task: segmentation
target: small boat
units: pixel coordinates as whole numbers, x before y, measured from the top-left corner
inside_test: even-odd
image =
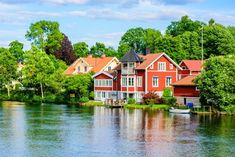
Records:
[[[190,109],[176,109],[173,108],[169,109],[169,112],[172,113],[187,114],[190,113]]]

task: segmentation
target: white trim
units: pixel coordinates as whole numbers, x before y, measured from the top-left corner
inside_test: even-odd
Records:
[[[170,60],[170,62],[171,62],[177,67],[181,70],[182,70],[182,68],[170,58],[167,54],[163,53],[158,57],[145,68],[145,69],[149,68],[149,66],[155,62],[164,55],[166,58]]]
[[[112,87],[113,86],[113,80],[112,79],[94,79],[94,87]],[[100,83],[101,85],[99,85],[99,83],[96,84],[96,81],[101,81]],[[102,85],[102,81],[103,81],[103,85]],[[108,83],[106,81],[110,81],[110,82],[108,82]],[[109,85],[109,83],[112,83]],[[104,82],[105,82],[105,83]],[[107,84],[106,84],[107,83]]]
[[[113,76],[110,74],[104,71],[101,71],[97,73],[92,76],[92,78],[94,78],[99,75],[102,74],[106,75],[107,76],[108,76],[113,79]]]
[[[148,84],[147,83],[147,69],[145,69],[145,86],[144,84],[145,88],[145,93],[147,93]]]
[[[107,66],[105,66],[99,71],[104,71],[104,69],[106,69],[115,59],[117,62],[117,66],[119,64],[119,60],[115,57],[114,56],[112,60],[111,58],[111,62],[110,60],[106,65]]]

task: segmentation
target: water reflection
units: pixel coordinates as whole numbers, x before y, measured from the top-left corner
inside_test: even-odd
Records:
[[[188,156],[232,156],[235,152],[235,117],[229,116],[200,116],[188,115],[170,114],[167,112],[151,110],[136,110],[112,109],[101,107],[81,107],[61,105],[52,105],[48,104],[40,105],[27,105],[11,102],[4,102],[0,107],[0,156],[15,156],[19,157],[44,156],[105,156]]]

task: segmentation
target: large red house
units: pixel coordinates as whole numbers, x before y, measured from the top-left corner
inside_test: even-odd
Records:
[[[103,101],[107,98],[119,99],[123,99],[134,98],[137,102],[141,102],[143,94],[151,91],[155,91],[160,97],[165,87],[170,87],[172,83],[176,82],[178,79],[178,71],[181,70],[180,66],[173,61],[169,56],[164,53],[150,54],[142,55],[138,55],[134,50],[130,50],[128,53],[121,58],[120,63],[114,70],[113,72],[106,72],[104,71],[97,73],[93,76],[94,80],[94,86],[95,100],[99,100]]]

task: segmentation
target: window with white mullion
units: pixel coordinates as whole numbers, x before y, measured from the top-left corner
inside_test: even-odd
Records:
[[[159,83],[159,77],[155,76],[153,76],[152,81],[152,86],[154,87],[158,87]]]
[[[137,76],[137,87],[142,87],[142,76]]]
[[[172,77],[171,76],[167,76],[166,79],[166,86],[170,86],[172,82]]]
[[[158,71],[166,71],[166,62],[158,62]]]

